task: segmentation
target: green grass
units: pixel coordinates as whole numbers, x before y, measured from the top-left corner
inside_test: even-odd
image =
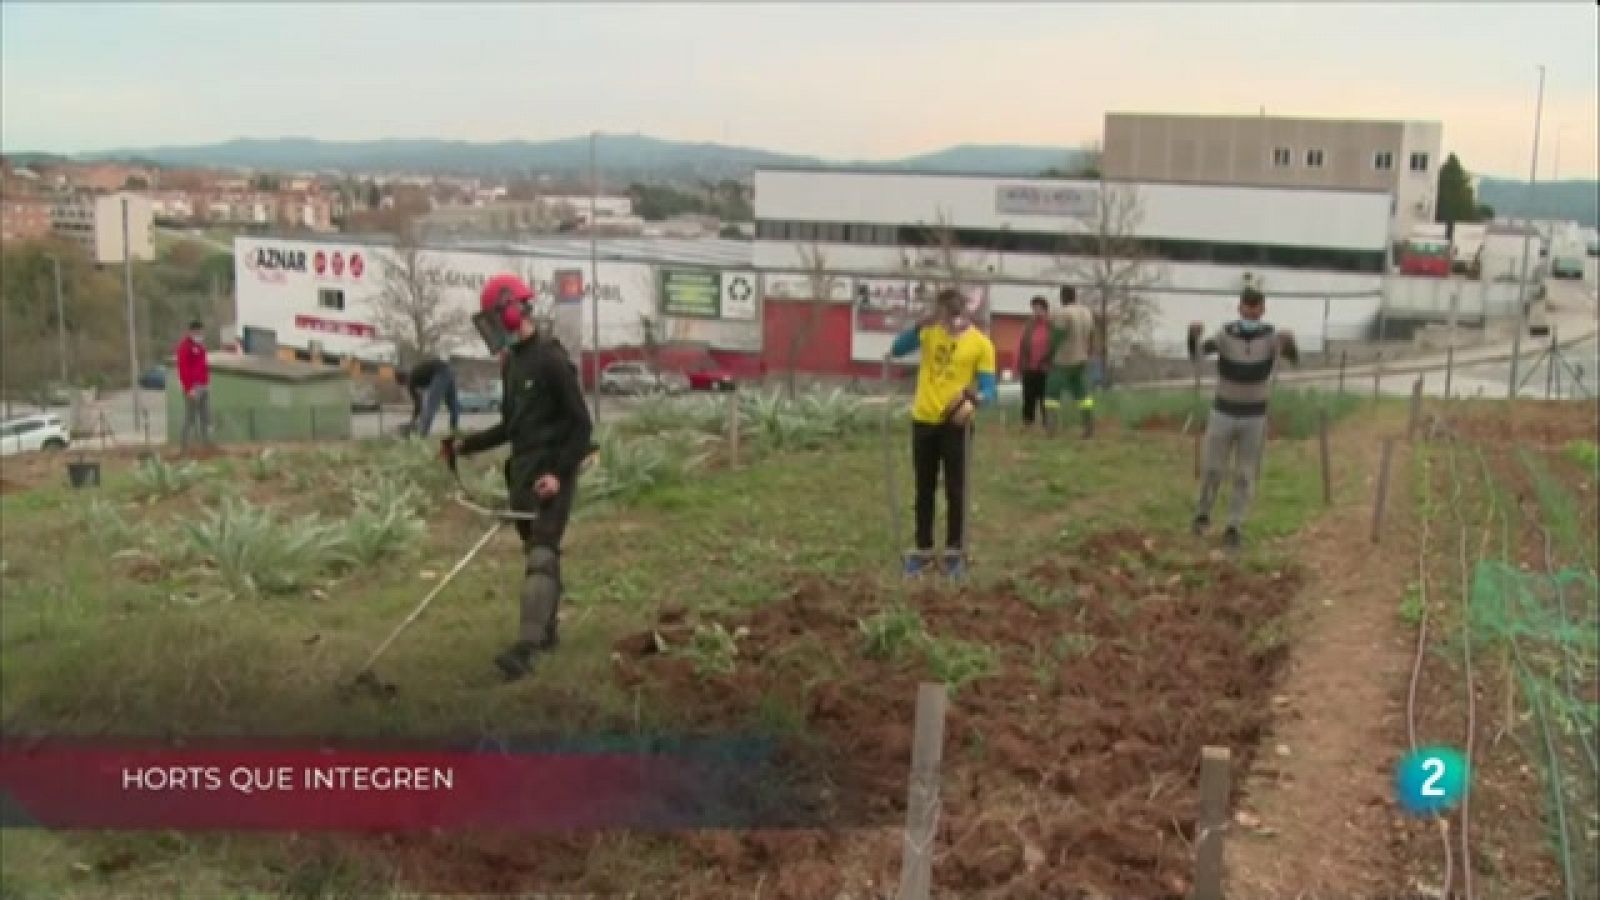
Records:
[[[422,443],[377,442],[301,459],[296,451],[237,463],[232,484],[252,497],[270,496],[278,536],[308,513],[347,529],[366,498],[387,490],[404,496],[368,509],[411,509],[428,524],[422,534],[373,541],[386,552],[358,553],[334,570],[296,558],[298,588],[234,598],[209,586],[225,580],[219,560],[172,563],[147,580],[131,580],[115,552],[208,519],[203,492],[154,493],[129,472],[109,471],[99,492],[51,488],[0,496],[5,532],[34,538],[4,542],[5,575],[0,575],[0,712],[7,722],[68,734],[150,736],[214,734],[385,738],[538,731],[623,733],[670,726],[672,710],[643,708],[613,675],[612,644],[648,626],[663,606],[687,606],[701,622],[782,599],[800,582],[827,575],[877,585],[885,601],[896,594],[899,555],[912,530],[908,425],[897,415],[889,438],[897,505],[889,508],[877,411],[808,451],[811,440],[783,432],[739,469],[695,469],[583,506],[568,532],[562,570],[570,594],[559,652],[543,660],[535,678],[502,686],[489,661],[513,636],[523,560],[509,528],[490,544],[376,666],[400,691],[390,702],[340,701],[336,688],[481,534],[487,525],[447,501],[455,485]],[[1142,528],[1171,554],[1205,552],[1185,534],[1196,487],[1187,440],[1171,435],[1105,433],[1091,442],[1010,435],[989,421],[974,443],[971,550],[978,585],[1005,583],[1045,558],[1072,554],[1081,537],[1110,528]],[[2,843],[8,896],[202,896],[390,894],[396,886],[378,863],[307,854],[278,836],[7,833]],[[1000,650],[966,642],[961,634],[926,635],[915,612],[863,610],[860,646],[832,647],[798,638],[781,653],[806,679],[850,678],[853,657],[870,647],[922,666],[958,688],[995,670]],[[1314,444],[1274,442],[1249,524],[1251,554],[1270,555],[1321,508]],[[708,674],[767,664],[743,654],[737,630],[706,625],[681,651]],[[797,729],[804,718],[788,698],[763,702],[759,725]],[[1044,653],[1093,652],[1068,635],[1050,636]],[[616,860],[628,873],[672,862],[652,857]],[[111,872],[95,866],[124,849],[136,860]],[[494,462],[473,460],[463,476],[488,478]],[[370,529],[390,533],[376,513]],[[1072,602],[1040,593],[1038,603]]]
[[[1191,390],[1122,390],[1106,393],[1097,399],[1099,414],[1122,424],[1125,428],[1140,429],[1162,424],[1171,429],[1182,430],[1185,424],[1189,433],[1204,430],[1212,401],[1210,391],[1195,392]],[[1326,412],[1330,425],[1343,419],[1364,405],[1357,395],[1307,389],[1275,388],[1268,405],[1271,433],[1278,438],[1302,439],[1316,436],[1321,413]]]

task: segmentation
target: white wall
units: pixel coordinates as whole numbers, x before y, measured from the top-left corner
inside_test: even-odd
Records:
[[[1064,215],[1029,215],[999,212],[996,191],[1006,185],[1049,191],[1073,190],[1091,199],[1100,188],[1099,182],[881,173],[762,170],[755,173],[757,219],[874,223],[897,225],[935,224],[942,212],[954,227],[1042,232],[1083,233],[1086,220]],[[1112,190],[1134,190],[1143,209],[1139,237],[1381,251],[1389,234],[1390,200],[1386,193],[1170,184],[1114,185]]]
[[[1320,352],[1324,336],[1324,300],[1327,308],[1326,336],[1334,340],[1354,339],[1367,332],[1381,305],[1383,278],[1379,274],[1287,269],[1262,269],[1204,264],[1159,262],[1149,266],[1156,279],[1147,293],[1155,300],[1156,310],[1152,330],[1142,341],[1152,352],[1173,357],[1186,354],[1185,329],[1191,320],[1217,322],[1236,317],[1237,299],[1247,271],[1268,297],[1268,315],[1277,325],[1295,329],[1306,352]],[[1027,315],[1031,298],[1041,293],[1054,300],[1062,283],[1084,286],[1090,283],[1082,268],[1092,261],[1015,254],[989,258],[984,263],[995,265],[995,276],[1015,283],[992,282],[989,295],[991,312],[1000,315]],[[821,247],[830,267],[845,272],[899,273],[900,248],[837,244]],[[754,261],[760,269],[795,270],[803,267],[799,246],[788,242],[757,241],[754,246]],[[775,276],[767,273],[769,286]]]
[[[1442,154],[1442,125],[1438,123],[1418,122],[1407,122],[1404,126],[1400,153],[1395,161],[1396,171],[1395,217],[1393,239],[1402,240],[1420,224],[1431,223],[1436,212],[1438,171],[1444,162]],[[1411,172],[1410,159],[1413,153],[1427,153],[1428,165],[1426,172]]]

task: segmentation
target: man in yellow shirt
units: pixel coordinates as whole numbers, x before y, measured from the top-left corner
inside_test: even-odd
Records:
[[[997,403],[996,356],[992,341],[970,322],[961,293],[947,288],[936,296],[934,314],[896,337],[889,354],[892,359],[920,351],[917,389],[912,411],[912,452],[915,475],[915,551],[906,557],[905,572],[909,576],[921,575],[933,562],[934,497],[942,468],[945,486],[947,528],[943,570],[948,577],[961,577],[966,570],[963,550],[966,479],[972,421],[977,405]]]

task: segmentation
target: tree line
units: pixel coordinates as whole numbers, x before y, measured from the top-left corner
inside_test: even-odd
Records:
[[[12,402],[42,402],[64,387],[124,388],[129,382],[129,347],[126,298],[122,265],[97,266],[83,248],[73,242],[51,239],[5,243],[0,252],[0,390]],[[154,262],[134,262],[132,274],[137,358],[140,370],[165,361],[190,320],[201,319],[215,347],[222,319],[230,318],[234,270],[232,254],[213,251],[198,242],[178,242]],[[61,316],[57,314],[56,265],[60,268]]]

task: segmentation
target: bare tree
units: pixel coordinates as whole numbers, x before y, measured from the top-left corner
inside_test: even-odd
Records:
[[[1086,231],[1071,237],[1084,240],[1084,255],[1067,255],[1059,258],[1057,266],[1071,280],[1087,285],[1097,322],[1096,351],[1108,382],[1112,347],[1121,354],[1148,332],[1155,315],[1155,301],[1148,293],[1161,279],[1161,273],[1137,235],[1144,211],[1135,187],[1101,181],[1085,223]]]
[[[822,308],[832,301],[834,289],[841,279],[830,270],[828,258],[819,243],[814,242],[808,245],[798,245],[798,250],[808,287],[805,314],[799,328],[790,329],[786,350],[787,394],[792,398],[797,393],[796,371],[799,352],[812,338],[818,326]]]
[[[401,366],[408,367],[423,359],[441,355],[460,338],[469,333],[470,321],[467,311],[450,305],[443,294],[443,268],[420,245],[413,230],[408,228],[399,233],[390,253],[381,256],[381,291],[373,301],[373,323],[379,338],[394,343]]]
[[[942,209],[937,212],[934,225],[924,229],[925,244],[913,266],[903,255],[902,265],[912,270],[908,275],[919,282],[914,300],[921,300],[922,308],[916,310],[917,317],[930,313],[928,305],[939,291],[950,288],[970,299],[974,294],[974,288],[984,285],[994,270],[988,250],[961,247],[949,214]]]

